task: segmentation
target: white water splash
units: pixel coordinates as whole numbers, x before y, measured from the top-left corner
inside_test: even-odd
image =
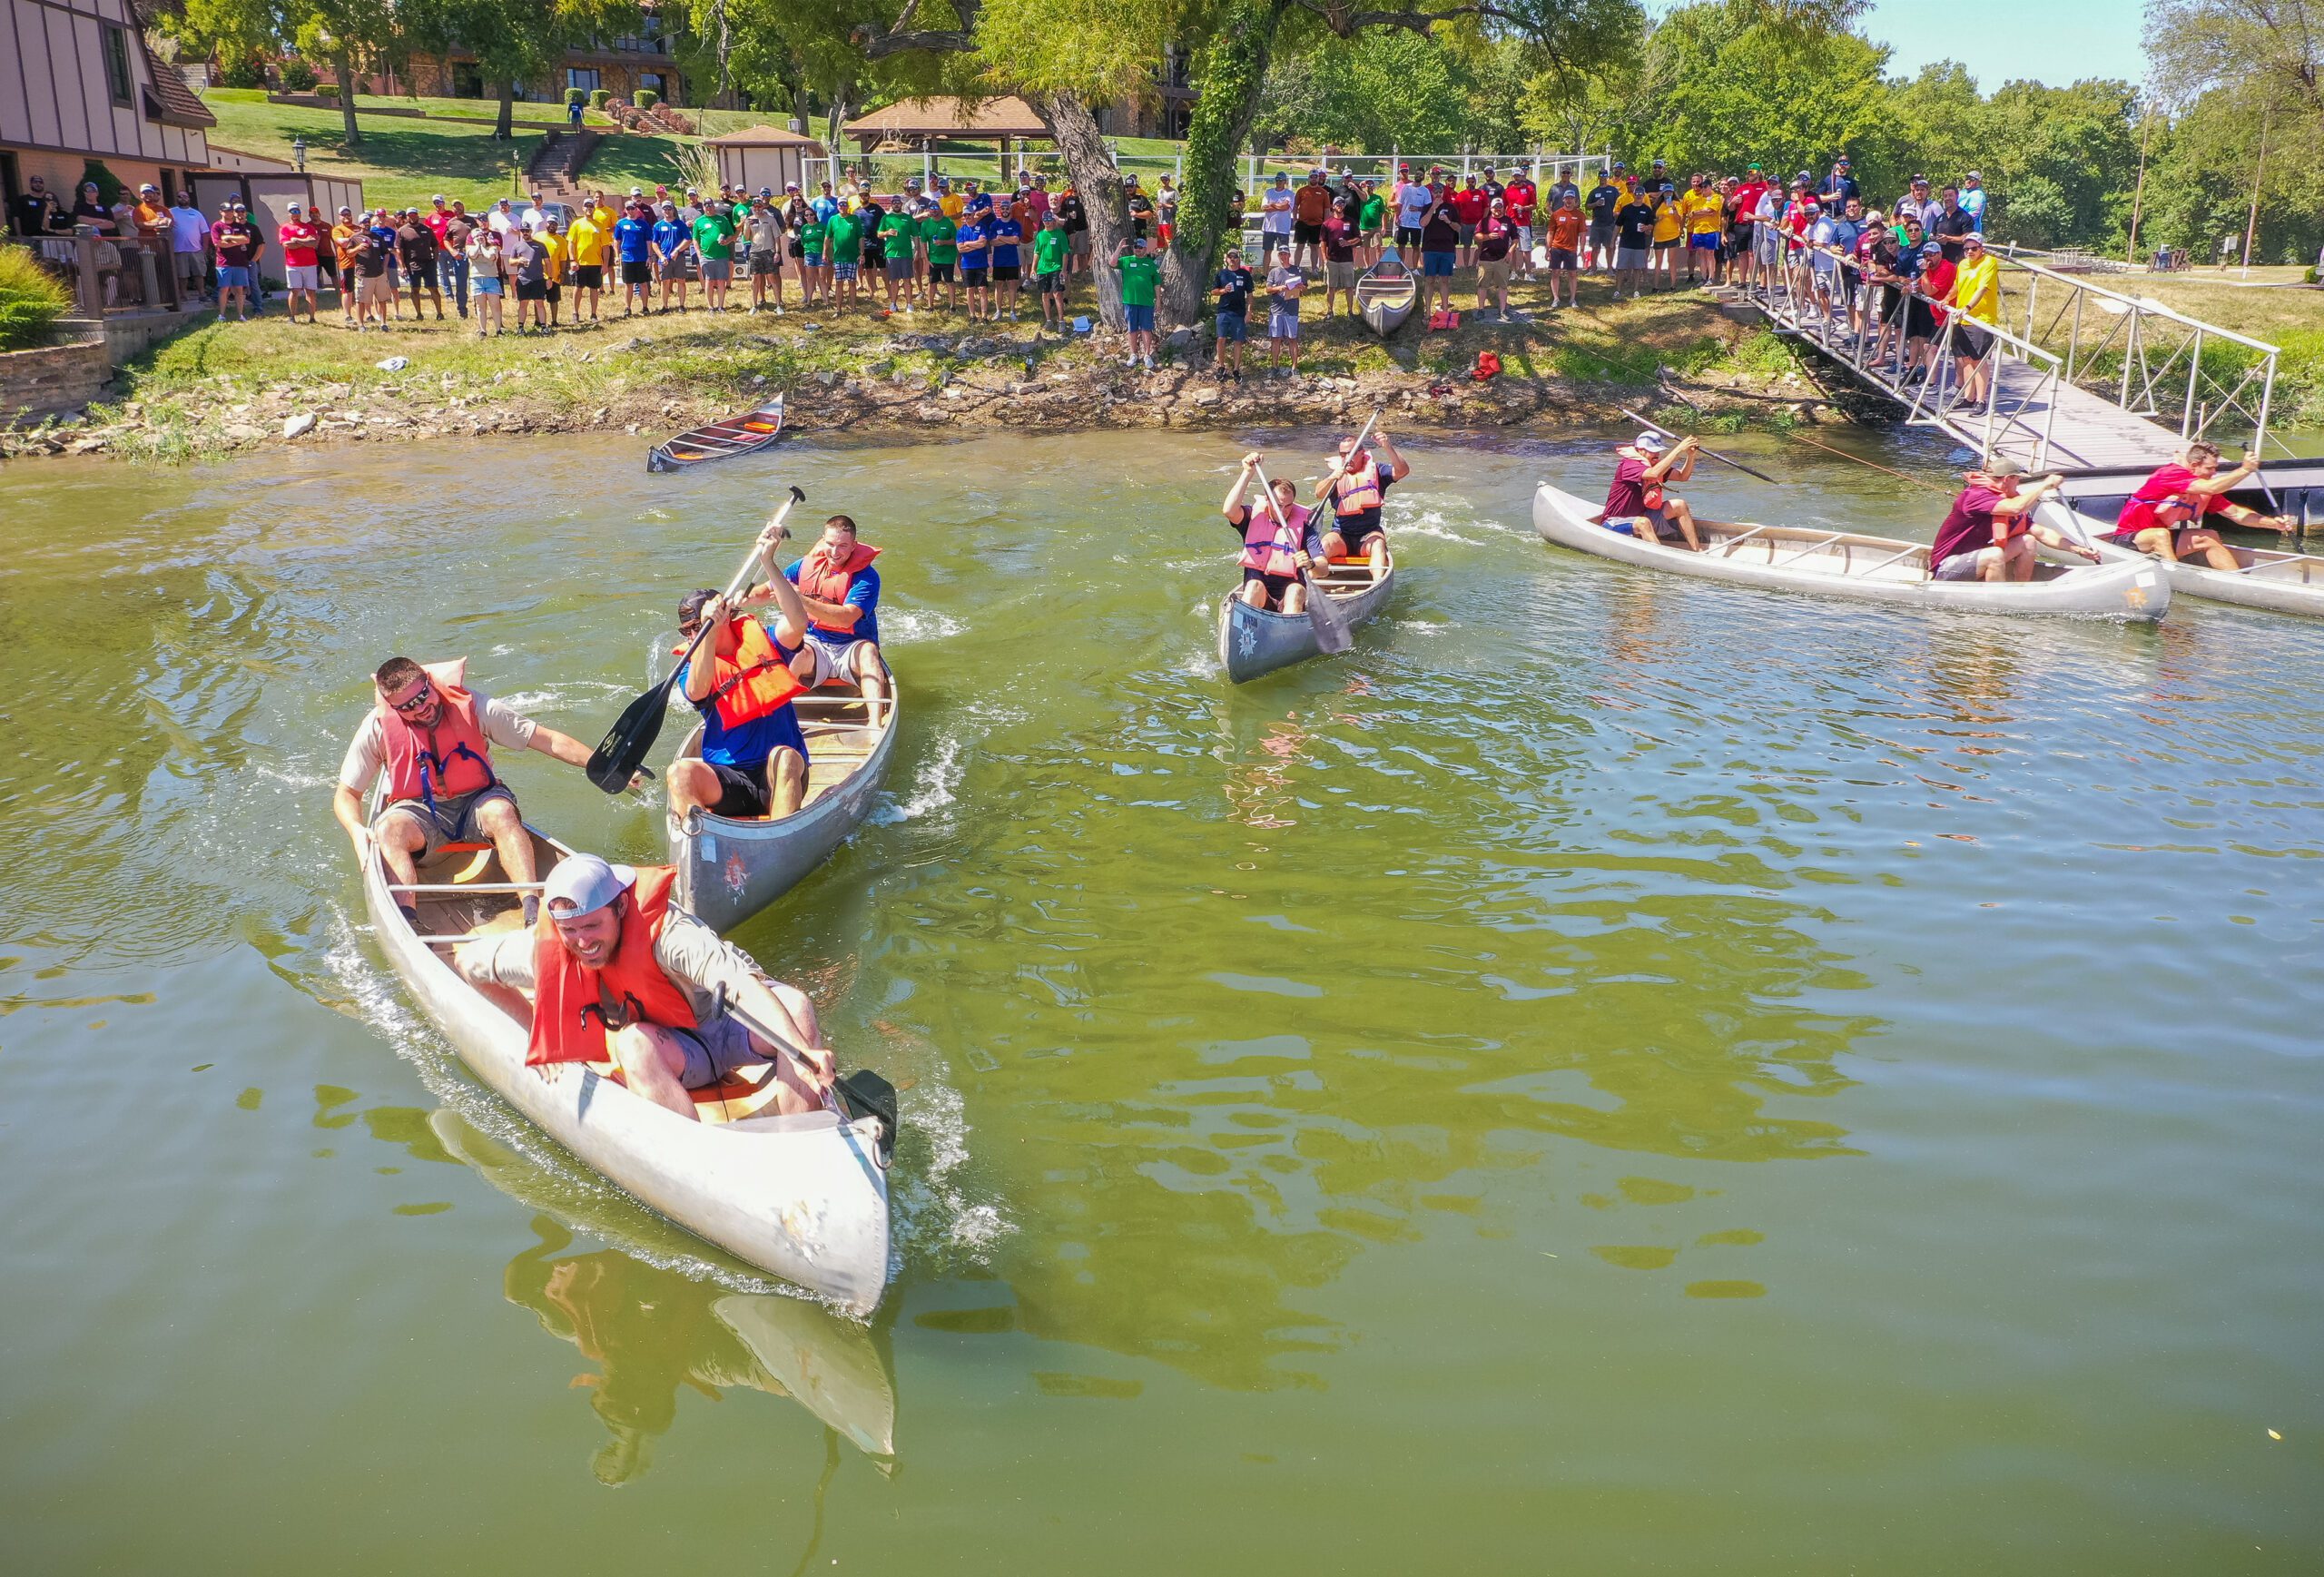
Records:
[[[968,626],[965,622],[933,610],[921,609],[885,611],[882,616],[889,628],[916,643],[946,639],[966,633]]]
[[[958,734],[948,734],[938,740],[933,757],[922,766],[911,796],[901,801],[887,794],[870,818],[875,824],[894,824],[928,815],[952,804],[964,770],[960,764],[961,740]]]

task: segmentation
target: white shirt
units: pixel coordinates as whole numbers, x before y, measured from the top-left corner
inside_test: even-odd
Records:
[[[211,226],[205,216],[197,210],[183,206],[174,206],[170,211],[172,222],[172,250],[178,253],[195,253],[202,251],[210,233]]]
[[[486,222],[491,230],[505,235],[516,230],[519,222],[519,215],[497,204],[486,216]]]
[[[546,230],[545,221],[549,215],[537,206],[529,205],[518,214],[520,222],[529,225],[537,232]]]
[[[1263,232],[1289,234],[1293,229],[1293,209],[1294,194],[1288,187],[1278,188],[1271,187],[1263,195]]]

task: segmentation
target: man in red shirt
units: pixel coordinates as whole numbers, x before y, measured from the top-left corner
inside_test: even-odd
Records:
[[[1457,266],[1466,268],[1474,264],[1476,230],[1489,212],[1489,198],[1481,187],[1479,176],[1472,172],[1467,178],[1465,186],[1452,193],[1451,205],[1452,215],[1459,228],[1460,246]]]
[[[2204,516],[2217,512],[2239,526],[2287,532],[2293,528],[2289,517],[2266,516],[2230,501],[2226,495],[2259,471],[2257,456],[2249,454],[2239,465],[2221,474],[2218,447],[2203,439],[2190,444],[2178,461],[2157,468],[2125,503],[2110,540],[2170,561],[2199,554],[2213,568],[2234,573],[2243,566],[2215,532],[2196,523]]]
[[[1758,164],[1754,163],[1735,191],[1729,211],[1733,232],[1730,252],[1739,282],[1747,287],[1754,282],[1757,261],[1753,242],[1754,218],[1769,184]]]
[[[1535,244],[1534,229],[1538,190],[1524,167],[1520,165],[1502,192],[1508,220],[1517,229],[1514,278],[1529,281],[1533,278],[1532,251]]]
[[[2061,486],[2063,478],[2054,473],[2028,487],[2022,487],[2022,471],[2004,463],[1986,472],[1971,472],[1937,533],[1928,557],[1930,578],[1947,581],[2023,582],[2031,580],[2036,562],[2035,541],[2097,561],[2097,550],[2069,542],[2051,528],[2032,523],[2034,512],[2043,498]]]
[[[297,322],[300,297],[305,298],[309,323],[315,323],[320,270],[319,250],[325,241],[325,229],[304,213],[301,203],[292,202],[287,205],[287,222],[278,228],[278,241],[282,248],[290,322]]]

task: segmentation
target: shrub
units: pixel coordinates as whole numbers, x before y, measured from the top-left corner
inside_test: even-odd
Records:
[[[576,87],[569,87],[565,91],[564,101],[568,108],[576,103],[586,103],[588,97],[587,91]]]
[[[248,54],[231,61],[225,64],[219,77],[220,84],[231,88],[263,88],[267,85],[263,58],[254,54]]]
[[[64,284],[41,266],[30,247],[0,246],[0,350],[18,350],[44,343],[51,325],[72,307],[72,296]]]
[[[281,85],[285,92],[304,93],[313,91],[320,78],[313,67],[303,60],[295,57],[283,62],[278,74]]]
[[[77,201],[79,185],[94,181],[98,187],[100,202],[110,209],[117,203],[125,189],[123,182],[100,161],[92,159],[85,162],[84,171],[74,187],[74,201]]]
[[[653,108],[659,102],[660,96],[656,91],[641,89],[632,94],[632,104],[641,110]]]
[[[603,88],[589,91],[588,103],[592,109],[603,111],[610,101],[612,96],[610,91]]]
[[[318,96],[328,98],[336,98],[340,93],[340,85],[336,80],[322,80],[318,82],[313,91]]]

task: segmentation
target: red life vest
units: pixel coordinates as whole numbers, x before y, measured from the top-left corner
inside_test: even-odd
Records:
[[[376,706],[382,724],[383,751],[390,801],[419,800],[433,807],[438,795],[448,798],[473,793],[497,783],[489,762],[489,744],[469,691],[431,677],[430,681],[441,702],[438,722],[432,729],[419,729],[382,702]]]
[[[2127,538],[2140,531],[2162,526],[2156,514],[2160,506],[2171,497],[2187,492],[2196,478],[2191,470],[2175,461],[2154,471],[2126,501],[2112,535]],[[2202,516],[2224,503],[2219,496],[2191,495],[2197,507],[2194,516],[2181,524],[2181,528],[2200,523]]]
[[[1273,499],[1247,508],[1244,549],[1239,561],[1243,568],[1273,577],[1292,577],[1298,569],[1293,554],[1299,545],[1298,526],[1278,517]]]
[[[1376,462],[1367,452],[1359,464],[1352,466],[1334,481],[1334,506],[1337,516],[1345,518],[1377,511],[1382,506],[1381,471]]]
[[[756,617],[738,616],[727,625],[735,636],[736,649],[732,658],[708,654],[715,680],[708,699],[714,703],[716,718],[723,728],[733,729],[774,712],[807,688],[792,674],[783,655]],[[686,646],[673,647],[672,655],[684,657]]]
[[[881,549],[858,543],[842,564],[832,560],[821,544],[803,559],[797,582],[800,589],[807,595],[830,603],[844,603],[858,574],[872,564]],[[853,624],[832,624],[816,618],[814,627],[840,634],[852,634]]]
[[[561,1061],[611,1061],[607,1032],[637,1022],[680,1030],[699,1027],[688,996],[664,971],[655,956],[655,946],[666,923],[675,873],[674,866],[638,867],[635,883],[619,898],[620,934],[615,956],[602,971],[585,968],[560,939],[547,912],[539,917],[534,945],[536,995],[527,1060],[528,1067]]]

